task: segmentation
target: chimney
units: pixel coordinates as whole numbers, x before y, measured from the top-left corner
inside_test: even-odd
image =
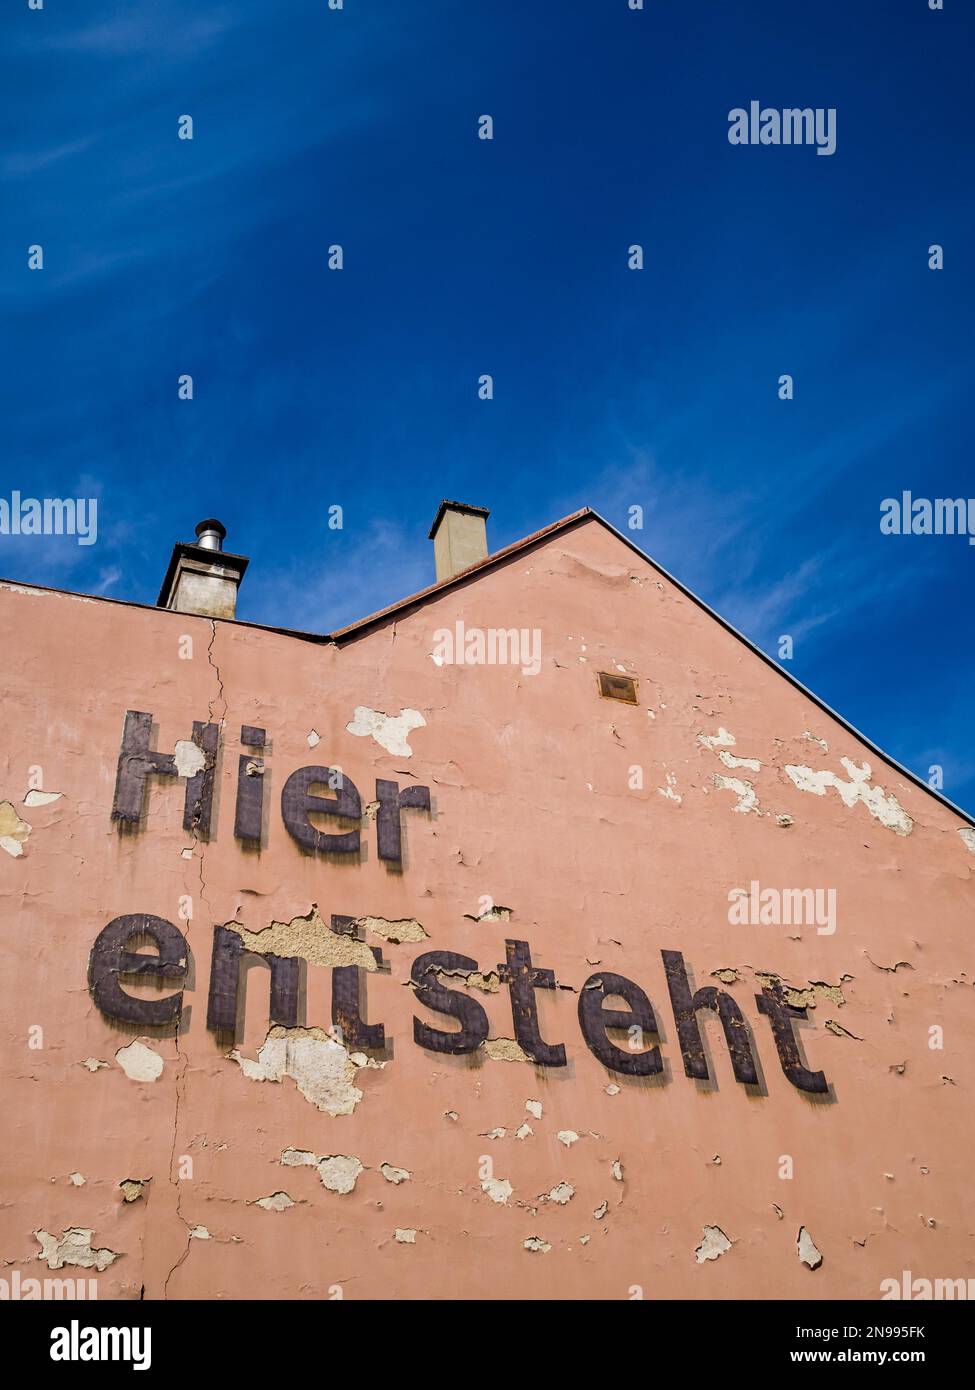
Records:
[[[447,579],[486,558],[488,554],[486,530],[486,520],[489,515],[488,509],[445,499],[441,503],[428,537],[434,541],[436,577],[438,582]]]
[[[222,548],[227,529],[217,520],[210,518],[200,522],[195,529],[197,540],[196,544],[179,542],[175,545],[156,605],[169,610],[215,618],[235,618],[237,592],[248,563],[249,558],[224,552]]]

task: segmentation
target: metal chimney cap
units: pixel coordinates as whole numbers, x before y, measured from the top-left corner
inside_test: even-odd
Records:
[[[217,518],[208,518],[198,523],[195,529],[198,545],[205,549],[222,550],[222,545],[227,533],[226,529]]]

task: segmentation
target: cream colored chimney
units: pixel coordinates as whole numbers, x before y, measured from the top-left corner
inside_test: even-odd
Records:
[[[489,515],[488,509],[443,499],[428,536],[434,541],[436,577],[438,582],[447,579],[486,558],[488,554],[486,530],[486,520]]]
[[[196,529],[197,544],[179,542],[175,545],[157,602],[159,607],[184,613],[217,618],[235,618],[238,588],[248,564],[248,558],[223,552],[222,546],[227,530],[218,520],[212,518],[199,522]]]

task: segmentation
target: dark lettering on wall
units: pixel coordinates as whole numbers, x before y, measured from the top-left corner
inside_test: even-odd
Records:
[[[263,757],[251,754],[242,754],[239,759],[238,782],[234,833],[237,838],[260,846],[262,834],[263,804],[265,763]],[[241,743],[246,747],[264,750],[266,737],[266,730],[253,726],[241,726]]]
[[[287,780],[282,790],[281,807],[283,820],[289,833],[305,850],[329,854],[358,854],[360,846],[361,797],[355,785],[340,770],[322,766],[308,766],[296,770]],[[356,829],[338,833],[325,833],[314,828],[308,819],[309,815],[317,812],[356,822]],[[309,793],[309,787],[323,785],[334,789],[336,795],[327,798]]]
[[[117,917],[104,928],[94,942],[89,960],[88,985],[92,998],[102,1013],[119,1022],[162,1027],[179,1024],[182,1010],[183,990],[159,999],[135,997],[122,988],[119,976],[130,975],[164,981],[184,980],[187,974],[189,950],[185,936],[177,927],[165,920],[149,914],[131,914]],[[126,947],[136,938],[148,937],[157,948],[158,956],[127,951]]]
[[[790,1006],[783,997],[780,986],[766,983],[763,987],[763,993],[755,996],[759,1012],[768,1017],[783,1073],[794,1086],[803,1091],[820,1094],[827,1093],[830,1088],[823,1071],[809,1071],[802,1063],[793,1025],[793,1020],[806,1020],[807,1009]]]
[[[710,1081],[710,1076],[702,1037],[697,1020],[697,1010],[704,1008],[717,1012],[722,1024],[736,1080],[744,1084],[758,1085],[758,1074],[745,1020],[740,1008],[730,995],[712,986],[701,987],[692,995],[682,953],[675,951],[661,951],[686,1075],[695,1079]]]
[[[370,972],[357,965],[332,967],[332,997],[331,1010],[332,1022],[340,1031],[341,1040],[349,1050],[383,1050],[385,1046],[384,1024],[369,1024],[364,1021],[366,1009],[366,982]],[[358,940],[363,939],[363,934],[355,927],[355,918],[332,914],[331,919],[331,930],[338,934],[348,934]],[[378,966],[383,966],[382,948],[370,947]]]
[[[118,762],[112,816],[121,826],[138,826],[143,818],[147,779],[151,776],[178,777],[175,755],[158,752],[151,748],[152,713],[126,710]],[[209,838],[212,810],[214,770],[220,729],[217,724],[193,721],[192,740],[205,756],[205,767],[186,781],[183,821],[183,828],[205,840]]]
[[[379,858],[387,862],[402,863],[402,840],[401,811],[405,809],[417,809],[429,812],[431,808],[430,787],[415,785],[407,787],[400,791],[397,783],[390,780],[376,779],[376,799],[379,803],[376,820]]]
[[[268,966],[271,974],[269,1010],[270,1024],[293,1028],[301,1025],[301,988],[306,962],[300,958],[258,954],[249,951],[238,933],[224,926],[218,926],[214,928],[209,987],[207,1028],[213,1031],[236,1035],[241,994],[241,958],[247,954]]]
[[[451,1054],[473,1053],[487,1039],[489,1028],[488,1016],[480,1003],[460,991],[447,989],[436,977],[437,972],[469,974],[479,969],[477,961],[451,951],[432,951],[421,955],[413,962],[411,977],[417,999],[428,1008],[458,1020],[462,1026],[459,1031],[445,1032],[431,1028],[415,1016],[413,1022],[415,1043],[429,1050]]]
[[[535,988],[555,989],[555,978],[552,970],[533,967],[528,942],[506,940],[506,963],[497,966],[501,982],[508,984],[515,1037],[525,1053],[537,1064],[548,1066],[566,1066],[566,1054],[564,1044],[550,1045],[542,1040],[539,1029]]]
[[[612,1029],[627,1030],[637,1026],[643,1036],[656,1036],[657,1029],[653,1008],[647,995],[637,984],[618,974],[604,971],[590,976],[580,992],[578,1010],[580,1027],[587,1045],[600,1062],[609,1069],[628,1075],[645,1076],[662,1073],[663,1065],[659,1046],[655,1045],[647,1051],[636,1051],[618,1047],[609,1040],[608,1031]],[[621,997],[627,1005],[627,1010],[605,1007],[606,997]]]

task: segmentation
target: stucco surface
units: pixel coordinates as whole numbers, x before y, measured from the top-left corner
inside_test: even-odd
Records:
[[[99,1298],[380,1298],[515,1297],[878,1298],[883,1278],[973,1278],[973,851],[958,816],[875,755],[598,523],[586,522],[338,648],[227,623],[11,586],[0,588],[0,639],[5,656],[0,793],[30,830],[0,857],[0,938],[3,962],[0,1259],[26,1276],[47,1273],[41,1237],[79,1229],[116,1258],[98,1272]],[[364,919],[363,940],[381,950],[390,970],[365,971],[368,1021],[385,1024],[387,1053],[351,1058],[329,1036],[331,967],[310,962],[303,1033],[269,1038],[267,970],[249,970],[244,1033],[227,1047],[205,1025],[213,927],[233,921],[249,935],[306,917]],[[477,977],[442,979],[484,1006],[494,1041],[515,1039],[508,987],[495,978],[509,938],[529,943],[534,966],[554,971],[558,988],[536,990],[542,1038],[566,1046],[567,1066],[539,1067],[502,1042],[465,1057],[437,1054],[413,1042],[413,1017],[449,1032],[454,1022],[417,1004],[409,969],[424,950],[451,950],[477,961]],[[183,930],[191,951],[182,1018],[175,1037],[105,1019],[88,993],[88,955],[103,926],[127,913],[156,914]],[[208,843],[182,829],[184,779],[151,779],[144,823],[125,834],[110,817],[125,710],[152,712],[159,751],[190,738],[193,720],[222,723],[213,822]],[[601,968],[635,980],[651,997],[665,1068],[660,1078],[630,1078],[605,1068],[585,1044],[577,1014],[580,988]],[[344,862],[303,852],[281,821],[281,786],[297,767],[338,764],[363,796],[362,855]],[[661,956],[681,951],[695,987],[717,985],[739,1001],[760,1063],[761,1087],[737,1083],[717,1017],[703,1011],[712,1083],[685,1076]],[[470,627],[540,629],[541,669],[436,664],[434,632],[460,620]],[[836,890],[836,929],[729,923],[729,891],[750,885]],[[826,1072],[828,1095],[806,1095],[787,1080],[755,1000],[765,974],[779,977],[812,1007],[797,1030],[808,1068]],[[248,850],[233,836],[241,727],[265,728],[265,843]],[[372,803],[376,778],[430,787],[433,812],[406,811],[402,871],[379,860]],[[408,753],[350,729],[360,708],[405,720]],[[637,704],[599,698],[597,671],[636,676]],[[356,1091],[362,1096],[343,1114],[315,1102]],[[799,1230],[823,1256],[816,1269],[799,1257]],[[24,803],[39,768],[47,802]]]

